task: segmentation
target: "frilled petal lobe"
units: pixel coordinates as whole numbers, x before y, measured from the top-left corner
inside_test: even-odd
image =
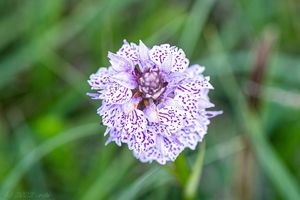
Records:
[[[201,96],[204,89],[213,89],[213,87],[209,82],[209,77],[202,77],[204,78],[194,79],[178,84],[176,88],[176,92],[184,94],[187,93],[193,94],[197,96]]]
[[[110,78],[110,74],[108,69],[106,68],[100,68],[96,73],[91,75],[89,80],[88,81],[89,85],[90,85],[92,90],[96,90],[103,89],[111,82]]]
[[[138,47],[137,45],[133,43],[129,44],[125,39],[123,46],[119,49],[120,50],[116,53],[126,59],[131,60],[131,61],[134,65],[139,63],[139,52]]]
[[[159,110],[159,115],[160,123],[164,124],[170,132],[175,132],[181,128],[182,128],[184,124],[183,125],[184,112],[179,109],[175,107],[169,106],[168,106]]]
[[[191,131],[187,129],[183,129],[179,132],[178,136],[178,140],[187,145],[187,147],[188,147],[193,150],[195,149],[199,141],[200,142],[201,142],[204,135],[202,132],[202,134],[197,132],[191,132]]]
[[[104,92],[104,97],[103,97],[106,103],[111,104],[123,104],[127,102],[131,99],[132,95],[132,94],[131,90],[126,87],[123,86],[117,83],[111,85],[109,85]]]
[[[153,132],[156,133],[156,137],[155,144],[150,146],[147,149],[146,147],[144,151],[140,156],[140,160],[143,162],[151,162],[154,160],[161,164],[165,164],[168,161],[174,161],[179,154],[184,148],[184,147],[183,143],[180,143],[180,141],[173,137],[166,137],[160,134],[161,133]]]
[[[169,44],[164,44],[159,46],[154,46],[150,51],[150,57],[153,62],[160,66],[164,63],[165,59],[167,58],[169,59],[171,54],[172,59],[171,64],[172,62],[170,71],[173,72],[181,72],[185,71],[189,64],[189,60],[186,58],[185,54],[182,49],[178,49],[178,48],[174,46],[170,46]],[[169,62],[170,61],[166,62],[169,63]]]
[[[196,98],[192,97],[192,95],[190,94],[183,94],[179,95],[176,95],[174,99],[184,110],[184,115],[187,120],[193,119],[197,117],[198,117],[198,102]]]
[[[145,117],[143,112],[137,109],[134,109],[133,111],[129,113],[126,117],[124,126],[122,130],[123,134],[123,141],[124,141],[129,144],[128,145],[129,149],[134,150],[135,154],[139,155],[142,150],[144,150],[143,144],[148,141],[149,137],[146,133],[147,121]]]
[[[120,122],[119,118],[121,113],[121,109],[119,105],[115,105],[111,106],[112,105],[103,104],[97,111],[97,112],[101,117],[102,115],[102,121],[103,125],[105,125],[109,127],[115,127],[115,128],[119,126]]]
[[[106,140],[105,145],[109,144],[110,142],[114,142],[119,146],[121,146],[121,133],[115,128],[111,128],[109,131],[109,137],[107,141]]]

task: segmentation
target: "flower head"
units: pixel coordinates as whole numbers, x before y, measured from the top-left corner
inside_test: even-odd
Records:
[[[161,164],[165,164],[168,161],[174,161],[179,154],[187,147],[194,150],[198,142],[202,141],[203,137],[207,132],[207,126],[211,123],[209,119],[221,113],[221,111],[207,111],[206,109],[214,106],[210,101],[208,97],[209,90],[214,88],[209,82],[209,78],[202,75],[204,68],[198,65],[193,65],[189,67],[189,61],[186,57],[182,49],[166,44],[155,46],[150,49],[140,41],[139,45],[125,41],[117,53],[108,52],[108,56],[111,66],[108,68],[100,68],[96,73],[91,75],[89,81],[92,90],[96,90],[96,93],[87,93],[93,99],[102,100],[102,105],[97,112],[102,118],[103,123],[107,128],[105,135],[110,134],[106,144],[114,141],[119,147],[123,143],[127,144],[129,149],[132,150],[136,158],[143,162],[150,162],[154,160]]]

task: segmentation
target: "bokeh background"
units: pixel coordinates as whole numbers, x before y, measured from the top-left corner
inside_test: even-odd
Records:
[[[118,51],[124,39],[137,43],[140,38],[150,47],[156,44],[169,43],[183,48],[192,63],[198,63],[207,67],[204,75],[209,75],[215,88],[210,94],[210,98],[216,105],[215,110],[223,110],[224,114],[213,119],[205,139],[205,151],[202,175],[199,185],[195,184],[196,192],[194,199],[300,199],[300,56],[300,2],[296,0],[185,0],[148,1],[126,0],[0,0],[0,199],[158,199],[179,199],[186,198],[186,186],[191,179],[198,181],[199,165],[195,165],[199,148],[195,151],[185,150],[189,171],[182,171],[187,181],[186,185],[178,181],[178,176],[174,175],[174,164],[170,163],[163,167],[155,163],[145,165],[134,159],[130,151],[124,146],[120,148],[113,144],[104,147],[105,139],[100,117],[95,114],[100,102],[91,101],[85,94],[90,91],[87,81],[88,77],[101,66],[108,66],[107,51]]]

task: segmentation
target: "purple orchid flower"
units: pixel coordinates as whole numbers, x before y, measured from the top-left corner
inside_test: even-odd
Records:
[[[96,90],[96,93],[87,93],[93,99],[102,100],[102,105],[97,112],[102,118],[103,123],[107,128],[105,135],[110,134],[106,144],[114,141],[119,147],[123,143],[127,144],[129,149],[133,151],[135,157],[143,162],[151,162],[154,160],[161,164],[165,164],[168,161],[174,161],[179,154],[187,147],[194,150],[207,132],[207,127],[210,123],[210,118],[222,113],[222,111],[207,111],[206,109],[215,106],[210,101],[208,97],[209,90],[214,88],[209,82],[209,78],[202,75],[204,67],[197,65],[193,65],[189,67],[189,61],[186,57],[182,49],[166,44],[155,46],[150,49],[141,41],[137,44],[129,43],[124,39],[124,44],[116,54],[109,52],[108,55],[111,65],[109,68],[100,68],[96,73],[91,75],[88,82],[92,90]]]

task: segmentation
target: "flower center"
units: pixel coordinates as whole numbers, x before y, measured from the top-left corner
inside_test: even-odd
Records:
[[[140,92],[145,96],[143,97],[157,99],[165,90],[165,84],[161,79],[161,77],[158,71],[148,71],[141,75],[141,76],[138,80],[138,88]]]

